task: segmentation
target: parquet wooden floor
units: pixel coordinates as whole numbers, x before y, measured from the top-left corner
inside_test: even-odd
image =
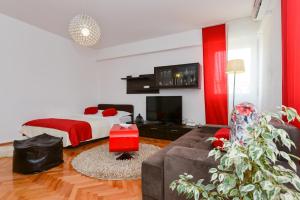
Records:
[[[64,149],[64,162],[63,164],[48,171],[32,175],[24,175],[12,173],[12,158],[0,158],[0,199],[3,200],[141,200],[141,180],[134,180],[112,181],[99,180],[87,177],[76,172],[72,167],[70,163],[73,157],[81,152],[104,143],[108,142],[107,138],[106,140],[99,141],[81,146],[76,148],[68,149]],[[163,147],[170,143],[171,141],[145,138],[140,138],[140,142],[143,143],[153,144],[158,146]]]

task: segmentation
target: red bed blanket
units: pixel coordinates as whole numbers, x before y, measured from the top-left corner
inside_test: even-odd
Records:
[[[68,133],[70,142],[73,147],[78,146],[81,141],[85,141],[91,139],[92,137],[92,130],[90,124],[84,121],[80,121],[67,119],[47,118],[43,119],[38,119],[26,122],[26,123],[22,125],[29,126],[33,126],[37,127],[50,128],[59,130],[64,131]]]

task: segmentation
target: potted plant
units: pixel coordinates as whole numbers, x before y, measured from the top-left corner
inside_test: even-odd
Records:
[[[276,128],[270,123],[272,118],[284,123],[281,118],[283,116],[287,118],[288,123],[295,120],[300,121],[300,117],[295,109],[283,106],[281,111],[276,114],[261,114],[256,123],[247,128],[247,136],[242,143],[238,141],[227,141],[223,140],[224,144],[223,149],[214,149],[209,152],[208,156],[214,158],[220,162],[216,164],[216,168],[212,168],[208,171],[211,175],[211,179],[209,184],[204,184],[203,178],[193,183],[193,176],[188,174],[180,175],[178,180],[173,181],[170,186],[171,190],[176,190],[179,194],[184,195],[189,199],[193,198],[196,200],[200,199],[217,200],[231,199],[236,200],[245,200],[278,199],[289,200],[296,199],[300,199],[300,179],[296,173],[296,166],[294,162],[300,158],[287,152],[278,150],[277,144],[284,145],[287,149],[295,148],[295,145],[285,130]],[[287,161],[291,169],[283,167],[278,161],[279,157]],[[209,138],[208,140],[212,141],[216,138]]]

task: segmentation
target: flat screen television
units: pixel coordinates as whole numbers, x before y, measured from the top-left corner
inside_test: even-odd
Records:
[[[182,122],[182,96],[147,96],[146,99],[146,120],[149,121],[156,121],[164,123],[170,123],[181,124]]]

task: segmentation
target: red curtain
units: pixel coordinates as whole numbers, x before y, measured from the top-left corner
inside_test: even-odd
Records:
[[[299,79],[300,73],[300,0],[282,0],[282,25],[283,57],[283,78],[282,82],[283,90],[283,105],[294,107],[300,113],[300,83]],[[295,125],[300,127],[300,123],[296,122]]]
[[[203,49],[204,76],[205,104],[206,124],[228,125],[228,104],[227,81],[227,77],[225,72],[226,68],[226,35],[225,24],[204,28],[202,29]]]

